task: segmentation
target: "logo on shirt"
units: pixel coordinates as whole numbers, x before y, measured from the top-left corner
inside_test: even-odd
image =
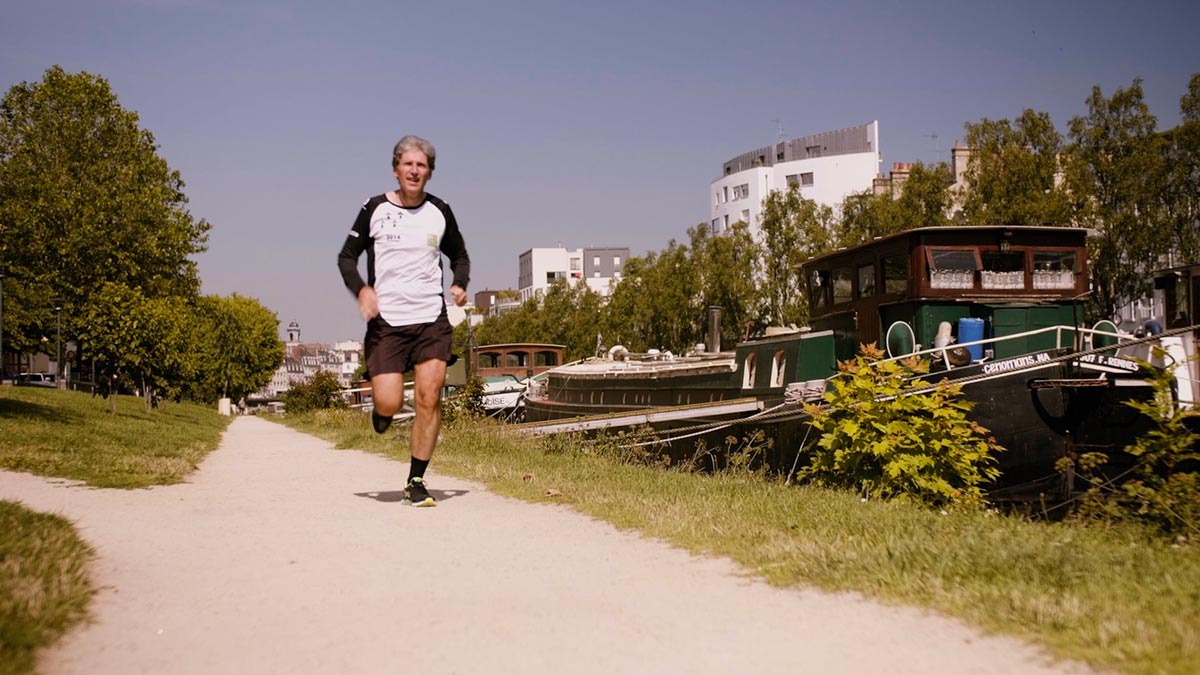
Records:
[[[438,239],[437,235],[433,234],[428,234],[426,240],[428,245],[432,247],[438,247]]]

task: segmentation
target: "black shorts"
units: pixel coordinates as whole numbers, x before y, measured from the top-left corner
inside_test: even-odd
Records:
[[[364,345],[368,376],[390,373],[403,373],[413,369],[416,364],[429,359],[449,360],[452,349],[453,330],[447,319],[447,315],[443,312],[434,322],[395,327],[388,324],[379,316],[368,322]]]

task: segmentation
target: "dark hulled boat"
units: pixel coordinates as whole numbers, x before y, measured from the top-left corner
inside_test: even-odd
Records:
[[[1083,448],[1120,449],[1143,430],[1144,421],[1121,401],[1150,394],[1143,370],[1125,354],[1129,346],[1112,325],[1078,326],[1088,288],[1085,229],[1040,227],[940,227],[911,230],[813,259],[802,266],[810,304],[811,327],[784,331],[739,343],[733,352],[697,352],[680,357],[661,354],[595,360],[547,371],[543,384],[526,394],[526,420],[552,421],[583,415],[625,416],[649,408],[688,406],[690,413],[660,425],[669,437],[669,427],[735,420],[735,427],[718,430],[721,436],[762,430],[775,441],[766,461],[784,471],[793,464],[806,427],[800,401],[817,399],[840,361],[853,358],[862,343],[879,343],[893,359],[915,354],[929,360],[933,371],[926,380],[950,379],[963,385],[963,396],[976,404],[970,416],[991,431],[1006,450],[999,459],[1004,484],[1028,486],[1060,480],[1053,463],[1059,458]]]

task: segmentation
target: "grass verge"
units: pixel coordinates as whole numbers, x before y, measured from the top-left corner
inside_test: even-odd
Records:
[[[90,547],[79,538],[71,524],[61,517],[33,512],[11,501],[0,501],[0,675],[23,675],[35,672],[36,650],[55,641],[74,623],[84,618],[93,589],[88,579],[87,567],[92,555]]]
[[[108,413],[108,401],[80,392],[30,387],[0,387],[0,419],[4,432],[0,436],[0,468],[43,475],[76,479],[97,487],[131,488],[179,482],[196,467],[206,454],[217,447],[221,433],[230,420],[210,408],[192,404],[165,404],[147,414],[139,398],[119,396],[116,414]]]
[[[566,503],[581,512],[700,553],[727,556],[773,584],[786,587],[809,585],[833,591],[854,591],[888,602],[925,607],[962,618],[988,631],[1010,634],[1045,646],[1052,654],[1130,673],[1200,673],[1200,548],[1174,546],[1139,529],[1034,522],[990,512],[938,512],[900,503],[864,502],[844,492],[793,486],[754,474],[701,475],[634,465],[613,458],[619,454],[557,438],[542,442],[508,436],[500,426],[481,423],[446,428],[433,465],[436,471],[483,482],[494,492],[536,502]],[[279,419],[293,428],[325,438],[341,448],[357,448],[407,461],[406,427],[381,437],[373,434],[364,415],[353,411],[321,411]]]

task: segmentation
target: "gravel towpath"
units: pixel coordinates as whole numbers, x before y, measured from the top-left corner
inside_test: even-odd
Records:
[[[40,656],[39,669],[47,675],[71,673],[524,673],[1087,673],[1076,664],[1053,663],[1039,650],[1015,639],[984,636],[959,622],[911,608],[883,606],[854,596],[774,588],[748,577],[728,560],[697,556],[620,530],[562,507],[530,504],[494,495],[480,485],[436,474],[436,459],[428,481],[440,505],[429,510],[399,504],[406,465],[364,453],[336,450],[326,442],[252,416],[234,420],[220,446],[185,484],[130,491],[99,489],[18,473],[0,472],[0,497],[70,518],[96,550],[94,618]]]

